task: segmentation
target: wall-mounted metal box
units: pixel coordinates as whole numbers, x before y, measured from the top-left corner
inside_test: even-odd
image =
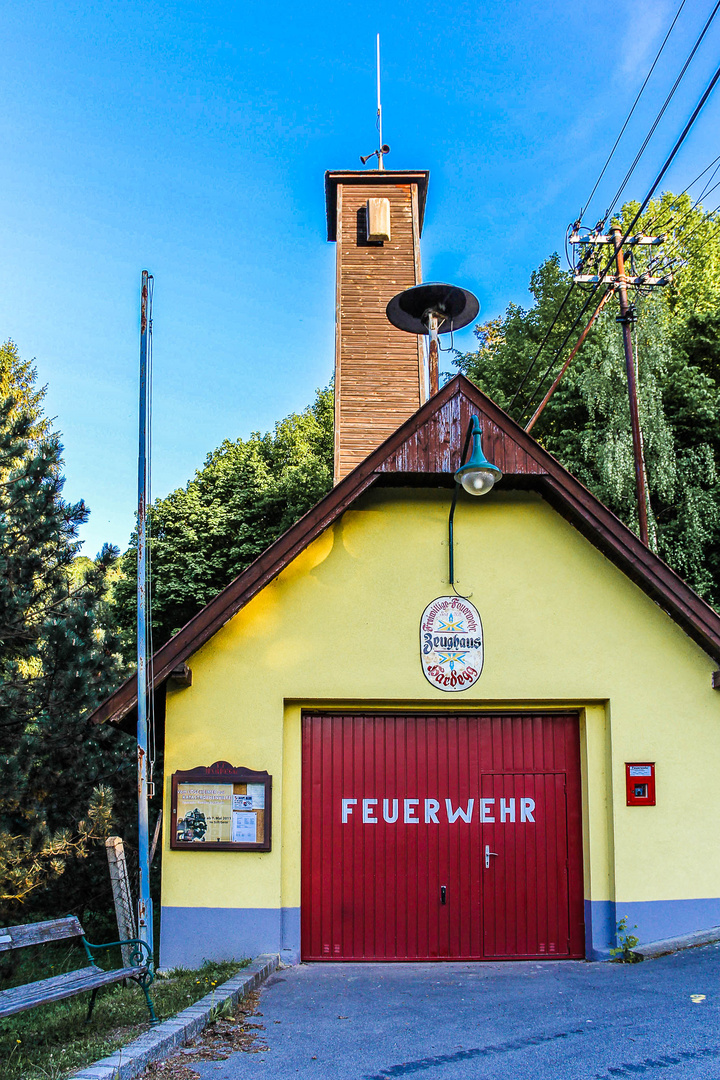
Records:
[[[626,763],[626,802],[628,806],[652,805],[656,805],[655,784],[655,764],[648,762],[636,763]]]
[[[369,198],[367,202],[367,240],[372,241],[386,241],[391,239],[390,207],[390,201],[386,198]]]

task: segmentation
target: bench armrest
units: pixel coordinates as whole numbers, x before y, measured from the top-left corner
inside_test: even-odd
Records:
[[[150,982],[154,980],[152,953],[147,943],[141,939],[129,939],[116,941],[104,944],[91,944],[84,936],[82,940],[88,958],[93,961],[93,951],[128,945],[134,946],[130,956],[130,964],[134,967],[139,967],[143,962],[147,965]],[[148,955],[142,954],[144,949]]]

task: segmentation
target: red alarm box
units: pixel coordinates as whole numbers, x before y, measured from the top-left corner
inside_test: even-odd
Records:
[[[655,763],[634,763],[626,763],[626,800],[628,806],[639,806],[643,805],[654,806],[656,802],[655,779]]]

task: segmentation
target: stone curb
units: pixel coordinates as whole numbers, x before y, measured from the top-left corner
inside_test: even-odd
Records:
[[[162,1022],[129,1044],[110,1055],[72,1074],[72,1080],[131,1080],[139,1075],[150,1063],[165,1059],[192,1039],[207,1026],[213,1008],[219,1008],[229,1001],[235,1003],[262,983],[279,965],[279,956],[272,954],[258,956],[248,967],[241,970],[238,974],[192,1005],[171,1018]]]
[[[668,939],[652,942],[638,946],[631,951],[642,959],[651,959],[686,949],[720,941],[720,925],[708,929]]]

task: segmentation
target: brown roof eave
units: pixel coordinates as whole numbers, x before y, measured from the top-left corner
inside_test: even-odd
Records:
[[[274,578],[318,535],[343,513],[352,502],[379,478],[372,470],[357,484],[348,483],[353,472],[302,518],[268,547],[262,554],[154,654],[154,685],[158,686],[169,678],[173,669],[196,651],[257,593]],[[136,677],[132,676],[90,715],[94,723],[117,723],[131,709],[137,707]]]
[[[531,487],[541,492],[548,502],[666,611],[699,646],[720,663],[720,616],[687,585],[672,569],[643,545],[639,538],[515,422],[462,375],[455,376],[319,502],[224,589],[154,655],[155,687],[168,680],[174,667],[189,658],[197,650],[375,482],[396,484],[405,477],[408,483],[436,486],[449,480],[451,473],[404,473],[379,471],[405,440],[453,396],[463,392],[489,420],[508,431],[543,469],[543,475],[506,476],[512,486]],[[136,679],[130,678],[91,715],[92,721],[117,723],[136,706]]]
[[[328,241],[336,242],[337,220],[337,183],[352,185],[387,184],[416,184],[418,188],[418,200],[419,232],[422,236],[429,172],[426,170],[367,170],[363,171],[328,171],[325,175],[327,234]]]
[[[535,478],[534,486],[553,507],[584,535],[612,562],[617,566],[656,603],[705,651],[715,660],[720,662],[720,615],[708,604],[661,559],[643,545],[639,538],[575,479],[571,488],[569,484],[560,484],[555,476],[549,474]]]

